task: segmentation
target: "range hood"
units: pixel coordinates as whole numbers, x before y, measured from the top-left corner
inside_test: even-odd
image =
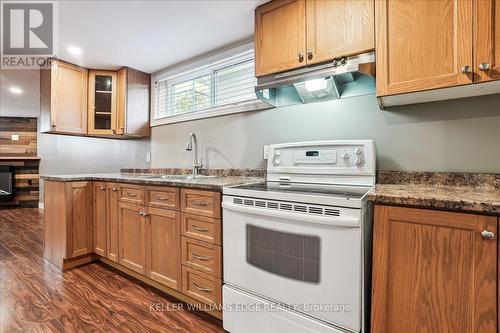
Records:
[[[274,74],[258,78],[255,90],[257,97],[261,100],[274,106],[283,106],[308,103],[357,96],[375,93],[375,82],[374,78],[375,66],[375,58],[374,51],[362,54],[333,60],[327,63],[282,73]]]

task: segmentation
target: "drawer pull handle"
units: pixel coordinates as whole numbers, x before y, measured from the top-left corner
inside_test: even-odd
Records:
[[[157,200],[163,201],[167,201],[170,199],[167,197],[157,197]]]
[[[126,195],[130,197],[136,197],[137,195],[138,194],[134,193],[127,192]]]
[[[198,206],[208,206],[208,202],[206,201],[194,200],[190,202],[193,203],[191,204]]]
[[[204,288],[199,286],[194,282],[193,281],[192,286],[195,288],[201,291],[209,293],[211,292],[211,289],[207,288]]]
[[[192,253],[192,257],[198,260],[203,261],[207,261],[212,259],[212,257],[206,256],[201,256],[195,253]]]
[[[195,225],[191,225],[192,228],[197,231],[202,232],[208,232],[211,230],[204,228],[198,227]]]

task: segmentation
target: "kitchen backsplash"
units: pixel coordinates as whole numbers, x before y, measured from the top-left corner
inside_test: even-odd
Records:
[[[378,170],[500,172],[500,151],[497,146],[500,141],[500,95],[496,95],[391,108],[380,111],[374,94],[360,97],[245,113],[156,127],[152,128],[152,167],[191,167],[192,155],[184,149],[189,132],[196,132],[205,168],[264,168],[266,162],[263,158],[263,146],[267,144],[314,140],[375,139],[377,152]]]

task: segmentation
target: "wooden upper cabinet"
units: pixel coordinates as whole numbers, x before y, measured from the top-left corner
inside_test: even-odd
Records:
[[[116,72],[106,71],[90,70],[89,72],[88,97],[88,134],[105,135],[117,134],[117,76]]]
[[[467,66],[473,66],[472,52],[473,36],[473,30],[472,0],[435,0],[431,1],[411,0],[376,0],[375,5],[377,72],[377,95],[381,96],[462,85],[472,83],[472,73],[462,73],[462,67]]]
[[[257,8],[255,14],[255,64],[256,76],[262,76],[315,64],[341,57],[363,53],[374,49],[374,0],[274,0]]]
[[[88,135],[93,136],[118,138],[150,136],[150,92],[151,78],[149,74],[127,67],[115,71],[91,70],[57,60],[53,60],[50,69],[41,69],[40,74],[40,101],[41,109],[40,124],[41,132]]]
[[[41,112],[41,132],[52,132],[76,134],[87,134],[87,91],[88,69],[58,60],[53,60],[50,69],[41,70],[40,78]]]
[[[374,50],[374,0],[306,0],[306,6],[307,38],[307,64],[313,64],[322,62],[339,57],[352,55]]]
[[[124,67],[117,72],[117,117],[116,134],[128,136],[146,137],[150,135],[150,93],[151,79],[150,74],[148,74],[132,68]]]
[[[401,333],[440,332],[497,333],[497,217],[418,209],[382,206],[376,206],[374,220],[372,306],[371,333]],[[495,236],[489,240],[490,234]]]
[[[306,31],[305,8],[305,0],[281,0],[267,3],[257,8],[255,12],[255,66],[256,76],[261,76],[291,69],[306,66]]]
[[[500,79],[500,0],[478,0],[473,2],[474,6],[475,20],[474,39],[475,43],[474,48],[474,71],[476,74],[474,78],[475,82],[482,82]]]

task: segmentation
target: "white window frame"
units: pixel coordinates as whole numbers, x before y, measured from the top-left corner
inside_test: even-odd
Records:
[[[254,47],[253,43],[248,43],[224,51],[218,52],[208,56],[201,60],[189,62],[183,65],[171,67],[153,74],[151,78],[151,96],[152,106],[157,103],[155,85],[156,82],[167,80],[167,91],[171,85],[194,78],[202,74],[204,69],[207,69],[207,74],[232,64],[235,58],[244,59],[254,59]],[[256,97],[246,101],[219,106],[214,106],[200,110],[166,116],[161,118],[155,118],[154,107],[151,111],[151,127],[175,123],[214,117],[238,113],[262,110],[274,107],[260,100]]]

